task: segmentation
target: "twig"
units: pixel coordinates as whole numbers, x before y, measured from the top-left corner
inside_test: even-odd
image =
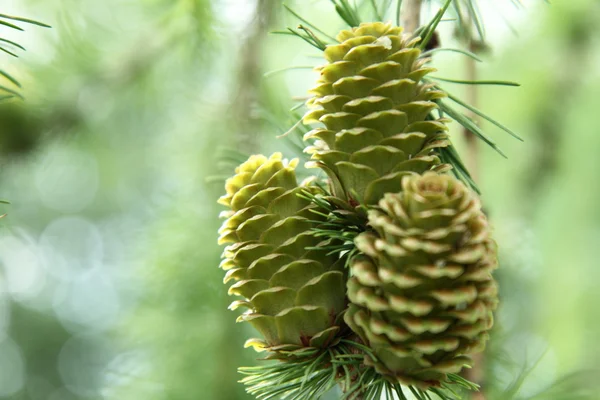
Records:
[[[256,122],[252,115],[260,91],[257,83],[261,82],[262,72],[260,62],[262,55],[263,43],[262,39],[269,28],[275,16],[275,9],[272,0],[258,0],[253,23],[251,23],[250,32],[241,48],[241,66],[239,71],[238,92],[231,106],[231,111],[237,115],[232,120],[237,121],[237,136],[238,148],[248,153],[258,152],[258,138]]]
[[[479,183],[480,172],[479,157],[479,144],[476,136],[466,128],[463,130],[466,143],[467,151],[467,156],[466,161],[468,169],[475,182]],[[471,58],[466,58],[466,65],[465,65],[467,80],[476,81],[478,77],[477,66],[477,62]],[[467,103],[475,107],[479,104],[479,98],[478,87],[475,85],[469,85],[466,90],[466,97]],[[469,45],[469,51],[473,52],[477,50],[477,47],[471,38]],[[479,119],[478,116],[471,112],[469,116],[473,119],[477,125]]]
[[[480,158],[479,141],[474,134],[465,128],[463,132],[465,138],[467,150],[467,156],[466,160],[467,166],[475,183],[478,184],[480,180]],[[473,362],[473,367],[465,372],[465,378],[482,386],[485,376],[485,354],[483,352],[471,355]],[[467,103],[477,108],[479,101],[479,91],[477,85],[467,85],[466,94]],[[478,80],[477,61],[471,58],[467,58],[465,67],[468,80],[474,81]],[[486,400],[483,387],[480,392],[472,392],[471,400]],[[475,52],[479,49],[473,38],[469,38],[469,51]],[[471,112],[469,116],[477,125],[479,122],[479,117],[475,114]]]
[[[475,134],[467,128],[463,128],[463,133],[466,145],[466,165],[475,183],[478,184],[480,179],[480,155],[479,142]],[[482,384],[485,378],[485,357],[483,352],[472,355],[473,363],[473,367],[464,372],[465,378],[480,385],[481,390],[471,394],[471,400],[485,400],[486,398]],[[476,54],[481,50],[481,39],[477,39],[473,33],[473,26],[474,22],[471,14],[468,13],[460,18],[462,26],[458,29],[463,29],[465,33],[460,35],[471,53]],[[466,80],[471,81],[478,81],[477,61],[473,58],[467,57],[465,63]],[[479,103],[479,90],[477,85],[468,85],[466,89],[466,103],[476,108]],[[469,112],[468,116],[478,125],[480,120],[479,116],[473,112]]]
[[[403,11],[401,19],[405,32],[411,33],[415,31],[420,25],[420,21],[422,4],[423,0],[404,0]]]

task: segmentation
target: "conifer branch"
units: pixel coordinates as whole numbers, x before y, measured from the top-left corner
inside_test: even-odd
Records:
[[[406,330],[394,331],[395,323],[379,319],[371,312],[413,313],[418,317],[431,314],[437,305],[412,302],[411,298],[379,299],[372,289],[381,287],[383,282],[377,268],[396,274],[386,263],[400,266],[415,248],[433,254],[443,243],[422,242],[418,237],[400,241],[394,213],[410,215],[403,207],[403,192],[410,200],[423,187],[440,188],[456,186],[466,196],[474,196],[463,184],[446,174],[453,165],[462,179],[473,182],[445,132],[448,115],[500,152],[471,118],[455,110],[449,103],[453,102],[482,117],[469,100],[463,101],[443,91],[433,77],[424,78],[433,69],[424,67],[430,60],[420,55],[429,50],[437,27],[454,0],[447,0],[428,24],[419,29],[422,0],[398,2],[404,28],[412,36],[402,36],[401,29],[379,22],[362,24],[358,29],[345,30],[337,36],[342,43],[330,46],[324,32],[292,10],[288,10],[304,24],[287,31],[323,51],[329,63],[320,69],[321,77],[308,102],[303,124],[324,124],[327,129],[316,128],[306,134],[305,139],[316,141],[307,150],[314,160],[310,166],[321,168],[328,175],[330,187],[318,189],[318,177],[300,186],[283,178],[295,179],[293,173],[297,160],[287,163],[278,152],[269,158],[254,155],[226,185],[227,194],[219,202],[231,207],[221,231],[220,243],[236,243],[224,255],[222,266],[227,272],[227,280],[236,280],[229,292],[246,298],[233,302],[231,308],[246,307],[251,310],[238,319],[252,323],[266,338],[250,339],[248,345],[269,353],[267,359],[280,360],[277,364],[243,370],[248,391],[260,399],[281,396],[295,400],[316,399],[337,385],[344,393],[341,399],[371,400],[388,398],[428,400],[436,396],[442,399],[468,398],[464,390],[476,390],[477,386],[454,374],[471,364],[467,355],[482,343],[488,322],[473,325],[473,342],[467,345],[445,337],[437,341],[418,341],[409,353],[393,346],[425,331],[439,333],[445,330],[435,319],[415,318]],[[323,260],[335,269],[318,275],[328,277],[306,283],[301,280],[284,291],[279,279],[296,279],[286,258],[283,267],[260,253],[272,242],[288,251],[289,246],[299,246],[309,262]],[[395,93],[384,92],[385,84],[377,88],[387,103],[375,105],[373,97],[364,98],[378,81],[342,68],[360,61],[365,76],[372,72],[362,64],[374,66],[386,56],[391,60],[387,66],[411,65],[411,71],[388,71],[393,77],[408,75],[409,80],[390,80],[395,86]],[[408,114],[430,133],[396,138],[402,151],[392,153],[389,146],[373,144],[394,133],[390,127],[405,126],[410,133]],[[352,28],[360,23],[358,4],[342,0],[331,0],[341,18]],[[494,290],[485,291],[483,286],[494,284],[491,276],[475,293],[491,312],[496,306]],[[477,257],[477,265],[489,274],[495,265],[495,247],[490,245],[485,254]],[[327,289],[327,296],[315,300],[315,305],[306,300],[297,303],[300,289],[305,298],[317,283]],[[393,358],[409,358],[422,368],[408,368],[389,362],[388,355]],[[479,81],[474,76],[464,81],[437,78],[451,83],[480,84],[508,84],[500,81]],[[444,306],[466,301],[461,292],[438,299]],[[427,357],[435,351],[453,352],[443,364]],[[271,281],[261,280],[258,268],[271,264],[274,271],[260,271],[278,278]],[[282,217],[277,213],[284,202],[296,210],[292,217]],[[309,313],[324,309],[330,317],[312,323]],[[435,279],[439,273],[425,266],[419,273],[425,279]],[[264,304],[285,304],[302,304],[282,310],[265,308]],[[454,318],[472,321],[480,318],[466,315],[461,306]],[[348,133],[362,115],[360,124],[373,129]],[[376,336],[389,331],[389,342],[375,340]],[[328,104],[342,97],[345,112],[339,112],[340,104]],[[345,286],[337,285],[349,270],[350,277]],[[361,339],[349,344],[350,330]],[[295,234],[294,240],[277,237],[283,233]],[[478,205],[471,210],[473,219],[481,213]],[[408,90],[395,82],[416,86],[417,90]],[[403,111],[386,109],[398,102]],[[347,102],[335,89],[354,100]],[[379,15],[379,7],[371,2],[375,14]],[[431,180],[422,185],[415,182],[419,179]],[[418,102],[414,92],[424,95]],[[457,274],[454,268],[443,274]],[[381,38],[372,43],[372,36]]]
[[[19,31],[25,31],[19,24],[22,23],[48,28],[50,28],[50,26],[38,21],[30,19],[0,13],[0,26],[2,26]],[[11,56],[19,58],[15,51],[20,50],[25,51],[25,48],[21,45],[11,40],[0,37],[0,51]],[[23,98],[17,90],[1,85],[0,86],[0,101],[7,100],[13,98]],[[13,85],[18,88],[21,88],[21,84],[15,78],[5,71],[0,70],[0,76],[9,81]]]

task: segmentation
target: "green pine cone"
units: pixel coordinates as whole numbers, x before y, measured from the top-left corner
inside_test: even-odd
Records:
[[[221,267],[227,271],[224,282],[235,281],[229,290],[229,294],[241,296],[245,299],[233,302],[230,308],[244,307],[248,309],[238,320],[250,322],[262,335],[263,339],[251,339],[246,343],[258,350],[280,351],[291,351],[308,347],[324,347],[334,340],[343,321],[340,315],[346,306],[345,289],[346,278],[342,262],[320,250],[308,250],[306,248],[324,244],[309,231],[317,224],[315,214],[309,211],[314,206],[309,201],[298,196],[301,190],[311,190],[308,186],[298,186],[295,174],[297,159],[290,162],[283,161],[280,153],[275,153],[269,159],[261,155],[255,155],[236,169],[236,175],[226,181],[227,194],[218,201],[231,209],[221,214],[227,219],[220,230],[219,244],[231,243],[224,251]]]
[[[496,244],[490,237],[490,229],[477,197],[459,181],[451,176],[429,172],[421,176],[415,174],[402,179],[402,193],[386,194],[379,204],[380,208],[369,211],[369,224],[375,231],[362,233],[354,241],[363,254],[354,258],[351,264],[352,277],[348,282],[348,295],[351,305],[344,318],[348,324],[374,352],[378,360],[367,359],[380,373],[398,379],[401,383],[426,388],[440,385],[448,373],[458,373],[470,360],[467,355],[483,349],[493,322],[492,312],[497,306],[497,286],[490,273],[497,267]]]
[[[431,118],[431,112],[438,107],[434,100],[446,96],[443,92],[433,89],[432,85],[423,83],[422,78],[435,69],[423,67],[428,61],[417,47],[419,40],[402,35],[402,28],[379,22],[362,24],[357,28],[342,31],[337,37],[340,44],[328,46],[323,54],[329,63],[319,68],[321,76],[310,93],[315,94],[306,104],[311,109],[304,117],[304,123],[325,125],[306,133],[305,140],[315,140],[313,145],[305,150],[312,155],[312,166],[324,169],[331,178],[334,196],[367,204],[376,204],[386,193],[399,192],[402,176],[410,172],[422,173],[429,170],[444,171],[451,167],[440,162],[435,150],[449,145],[445,120]]]

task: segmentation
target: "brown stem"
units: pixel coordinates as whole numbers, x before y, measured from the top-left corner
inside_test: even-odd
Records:
[[[257,132],[261,130],[252,114],[260,95],[260,85],[262,78],[261,62],[263,51],[264,37],[275,17],[276,8],[272,0],[258,0],[256,6],[253,22],[248,27],[249,32],[241,48],[239,76],[236,96],[231,105],[231,109],[234,116],[232,120],[236,121],[237,141],[236,147],[244,152],[257,153],[259,145]]]
[[[479,171],[480,167],[479,162],[479,144],[478,140],[474,134],[465,128],[463,132],[465,138],[467,150],[467,157],[466,159],[467,167],[471,174],[475,182],[479,182]],[[465,69],[466,69],[467,80],[476,81],[478,75],[477,68],[477,64],[475,60],[467,57]],[[469,85],[467,88],[466,99],[468,104],[476,107],[479,102],[479,95],[477,86],[473,85]],[[473,52],[477,51],[477,47],[472,40],[469,44],[469,50]],[[478,124],[478,116],[470,112],[470,117]]]
[[[401,19],[405,32],[411,33],[415,31],[420,25],[420,21],[422,4],[423,0],[405,0],[403,6],[402,17]]]
[[[473,367],[465,371],[465,378],[480,385],[484,379],[484,353],[472,354],[471,357],[473,360]],[[485,400],[485,395],[482,387],[481,391],[476,392],[472,392],[471,399],[474,400]]]
[[[467,156],[466,161],[468,170],[475,182],[479,182],[480,176],[479,144],[478,140],[472,132],[465,128],[463,132],[465,138],[467,150]],[[483,383],[484,379],[485,362],[484,353],[472,354],[473,363],[473,367],[465,371],[465,378],[480,385]],[[477,85],[468,85],[466,91],[466,99],[468,104],[477,107],[479,100],[479,95]],[[465,69],[466,70],[467,80],[476,81],[478,76],[477,65],[475,60],[471,58],[467,58]],[[485,396],[483,389],[479,392],[473,392],[471,400],[485,400]],[[469,41],[469,50],[473,52],[477,52],[479,48],[472,37]],[[473,119],[475,123],[478,123],[478,116],[472,113],[468,116]]]

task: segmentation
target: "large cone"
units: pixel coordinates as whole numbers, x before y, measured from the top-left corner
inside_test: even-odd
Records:
[[[376,204],[385,193],[399,192],[401,177],[409,171],[420,173],[433,169],[440,172],[449,169],[448,165],[441,165],[435,150],[449,145],[446,133],[447,128],[443,119],[434,120],[431,113],[438,107],[434,100],[445,96],[443,92],[433,89],[431,85],[422,82],[422,78],[434,69],[423,67],[428,60],[421,57],[421,51],[416,47],[418,40],[402,35],[402,28],[378,22],[361,24],[358,28],[343,31],[336,37],[341,44],[328,46],[323,54],[329,63],[319,68],[321,76],[311,91],[314,96],[306,104],[312,109],[304,117],[304,123],[322,125],[305,135],[305,140],[315,140],[314,145],[305,150],[312,154],[313,164],[325,170],[331,178],[334,196],[367,204]]]
[[[369,211],[369,224],[376,232],[365,232],[355,239],[357,247],[364,254],[355,258],[351,265],[352,278],[348,281],[348,294],[351,304],[345,318],[348,324],[374,352],[378,360],[366,359],[381,373],[397,379],[402,383],[425,388],[439,385],[445,378],[447,373],[457,373],[470,361],[466,355],[482,349],[493,323],[492,312],[497,304],[497,286],[490,273],[497,267],[495,242],[491,239],[488,224],[477,197],[459,181],[450,176],[429,172],[422,176],[415,175],[404,177],[402,181],[403,192],[396,194],[387,194],[379,203],[380,210]]]
[[[290,351],[307,347],[324,347],[333,340],[340,328],[340,314],[345,308],[345,277],[342,263],[321,250],[307,250],[307,247],[319,245],[320,240],[315,238],[309,230],[317,224],[313,221],[317,216],[309,211],[312,206],[310,202],[298,196],[301,191],[311,188],[298,186],[295,175],[296,159],[289,163],[282,159],[280,153],[276,153],[268,159],[261,155],[254,156],[236,169],[236,175],[225,182],[227,194],[218,201],[231,209],[222,214],[227,218],[220,230],[219,244],[232,243],[225,250],[221,267],[227,271],[225,282],[233,280],[237,282],[229,290],[230,294],[241,296],[245,299],[233,302],[231,308],[245,307],[249,310],[238,319],[249,322],[263,335],[263,339],[252,339],[248,343],[257,349],[280,350]]]

